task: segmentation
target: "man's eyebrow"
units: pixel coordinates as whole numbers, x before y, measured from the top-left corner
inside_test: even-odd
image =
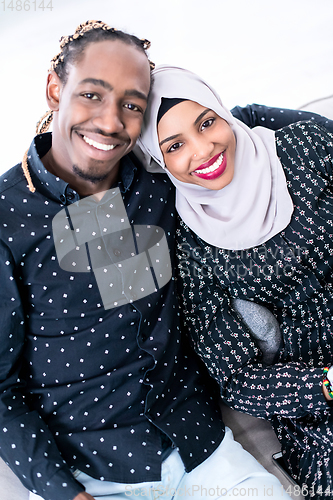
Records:
[[[212,110],[208,108],[202,112],[196,119],[194,123],[194,125],[198,125],[197,124],[205,115],[211,111]]]
[[[90,83],[97,86],[101,86],[110,91],[114,90],[113,89],[113,87],[107,82],[101,79],[90,78],[86,78],[80,82],[80,85],[88,83]]]
[[[177,134],[166,138],[159,143],[159,146],[161,146],[165,143],[178,137],[179,137],[180,134]]]
[[[135,89],[130,89],[125,91],[125,96],[131,96],[136,97],[145,101],[149,100],[148,99],[148,96],[144,94],[145,93],[139,91]]]

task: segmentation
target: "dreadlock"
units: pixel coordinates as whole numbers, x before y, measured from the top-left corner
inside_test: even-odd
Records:
[[[79,25],[76,29],[73,35],[63,36],[60,40],[60,51],[51,61],[51,66],[49,71],[55,71],[64,86],[67,81],[69,73],[69,66],[79,61],[83,56],[84,49],[91,43],[108,40],[114,41],[118,40],[137,48],[145,54],[150,46],[150,42],[146,39],[140,39],[135,36],[113,28],[101,21],[90,20]],[[36,126],[36,135],[47,132],[51,124],[53,117],[53,111],[47,111],[38,122]],[[28,184],[29,190],[35,193],[35,188],[32,181],[28,167],[28,149],[24,155],[22,162],[22,168]],[[156,66],[148,59],[151,71]]]

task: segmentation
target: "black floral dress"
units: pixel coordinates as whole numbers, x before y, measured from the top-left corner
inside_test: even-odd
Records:
[[[196,350],[205,363],[210,373],[219,384],[223,400],[235,409],[270,420],[282,445],[285,461],[290,473],[300,485],[306,485],[303,492],[319,498],[330,490],[333,495],[333,418],[330,406],[325,401],[321,388],[323,367],[333,363],[333,135],[323,128],[311,122],[300,122],[275,132],[277,152],[283,166],[294,207],[291,223],[282,231],[260,246],[240,251],[233,251],[212,247],[199,238],[180,219],[177,234],[178,241],[179,291],[182,301],[184,320]],[[283,340],[276,362],[269,366],[262,363],[262,354],[251,333],[233,306],[232,298],[245,299],[266,306],[278,320]]]

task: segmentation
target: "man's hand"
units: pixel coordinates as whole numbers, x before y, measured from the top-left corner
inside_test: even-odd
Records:
[[[95,500],[94,497],[93,497],[89,494],[85,492],[83,492],[79,494],[72,500]]]

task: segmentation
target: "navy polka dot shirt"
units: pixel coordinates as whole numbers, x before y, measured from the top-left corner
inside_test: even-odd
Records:
[[[56,214],[79,199],[79,195],[63,181],[47,171],[40,160],[51,146],[51,133],[36,137],[29,151],[29,166],[36,192],[31,194],[19,164],[0,178],[0,249],[1,255],[0,328],[0,449],[1,455],[28,488],[48,500],[71,500],[83,489],[71,473],[77,469],[101,480],[133,483],[160,479],[163,448],[177,447],[187,470],[191,470],[213,452],[222,440],[224,431],[217,399],[213,400],[205,382],[206,375],[181,332],[173,279],[157,291],[139,300],[106,310],[103,304],[93,272],[71,272],[61,269],[58,262],[52,232],[52,220]],[[134,155],[130,154],[122,160],[119,186],[130,224],[150,224],[162,227],[167,239],[172,265],[174,261],[175,233],[174,188],[163,174],[150,174],[143,169]],[[96,204],[95,217],[99,224],[99,211],[104,199]]]

